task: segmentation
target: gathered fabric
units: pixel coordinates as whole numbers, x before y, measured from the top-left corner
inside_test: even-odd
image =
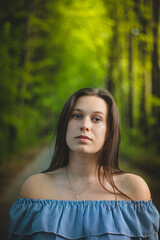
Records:
[[[10,213],[10,222],[8,240],[65,240],[63,239],[72,240],[82,239],[91,240],[158,240],[159,219],[159,214],[152,200],[148,201],[120,201],[122,200],[114,201],[103,201],[91,200],[90,201],[64,200],[28,199],[22,198],[18,198],[11,208]]]

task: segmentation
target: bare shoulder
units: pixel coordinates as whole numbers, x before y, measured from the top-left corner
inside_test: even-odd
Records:
[[[30,176],[24,183],[21,189],[20,193],[20,197],[25,198],[41,199],[45,198],[49,195],[53,194],[54,190],[56,187],[58,180],[62,178],[61,176],[63,171],[62,169],[59,169],[52,172],[49,172],[37,174]]]
[[[121,175],[120,174],[118,178],[117,184],[121,190],[135,200],[138,200],[147,201],[151,199],[151,194],[149,188],[147,184],[143,178],[137,175],[129,173],[125,173]]]
[[[44,180],[46,180],[46,174],[42,173],[38,174],[36,174],[31,176],[26,180],[22,186],[21,190],[20,191],[20,197],[25,198],[37,198],[39,194],[40,186],[42,186],[44,184]]]

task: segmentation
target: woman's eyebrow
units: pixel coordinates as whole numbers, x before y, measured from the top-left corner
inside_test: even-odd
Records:
[[[104,113],[100,111],[95,111],[92,113],[95,113],[104,115]]]
[[[74,111],[83,111],[80,109],[76,108],[74,109],[72,110]]]
[[[93,113],[96,113],[104,115],[104,113],[100,111],[93,111]],[[75,111],[83,112],[83,110],[76,108],[72,110]]]

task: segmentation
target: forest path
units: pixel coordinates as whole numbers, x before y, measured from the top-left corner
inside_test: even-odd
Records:
[[[9,222],[9,211],[12,205],[17,199],[22,185],[27,178],[32,175],[40,172],[44,170],[49,166],[51,158],[51,153],[49,149],[49,147],[46,148],[41,150],[40,152],[35,159],[31,162],[23,169],[15,177],[6,187],[1,195],[0,200],[0,240],[6,240],[7,238]]]

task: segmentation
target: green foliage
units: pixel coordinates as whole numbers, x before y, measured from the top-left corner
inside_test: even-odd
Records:
[[[124,138],[123,138],[120,149],[120,154],[121,158],[125,160],[129,164],[136,166],[140,169],[147,172],[151,175],[159,177],[160,167],[160,157],[159,157],[155,146],[148,146],[148,148],[144,147],[139,143],[141,140],[142,139],[138,139],[136,144],[135,142],[134,145],[127,136]]]
[[[1,105],[0,110],[0,130],[1,160],[13,153],[29,146],[53,131],[63,104],[73,92],[82,87],[88,86],[107,87],[115,97],[120,111],[122,122],[122,137],[127,136],[128,141],[132,141],[133,146],[138,142],[139,146],[152,146],[152,141],[158,149],[158,135],[152,130],[156,128],[160,133],[159,119],[160,97],[153,92],[153,86],[160,87],[160,82],[153,73],[153,54],[156,54],[153,44],[157,43],[157,56],[159,56],[159,43],[153,34],[153,27],[157,26],[153,19],[152,4],[151,0],[144,1],[122,0],[118,1],[108,0],[88,0],[84,1],[76,0],[47,1],[37,0],[31,1],[18,0],[11,3],[7,1],[1,3],[0,14],[0,84],[1,91],[0,98]]]

